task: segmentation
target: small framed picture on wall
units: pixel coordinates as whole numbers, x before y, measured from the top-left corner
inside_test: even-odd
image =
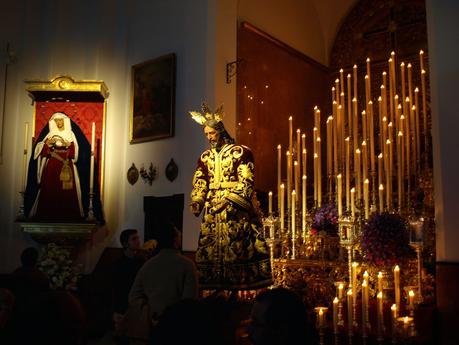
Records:
[[[130,126],[130,143],[136,143],[161,139],[174,136],[175,114],[175,87],[176,65],[176,55],[172,53],[132,66],[131,75],[131,103]]]

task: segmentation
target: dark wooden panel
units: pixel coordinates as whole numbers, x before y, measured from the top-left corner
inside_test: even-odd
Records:
[[[313,108],[316,104],[322,109],[322,118],[328,115],[330,104],[329,90],[331,87],[328,68],[247,23],[241,23],[238,28],[237,47],[237,56],[239,61],[237,79],[237,132],[236,136],[238,143],[249,146],[253,150],[256,164],[256,189],[263,191],[276,190],[276,148],[278,144],[283,145],[283,151],[288,145],[288,119],[291,114],[294,118],[294,133],[298,127],[306,131],[307,136],[309,176],[312,176],[312,144]]]
[[[458,323],[459,317],[459,263],[444,263],[438,262],[436,269],[436,292],[437,298],[438,320],[437,338],[439,344],[459,344],[459,334],[456,328]]]

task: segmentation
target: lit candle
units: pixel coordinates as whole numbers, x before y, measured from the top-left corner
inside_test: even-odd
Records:
[[[367,280],[364,279],[362,283],[362,331],[363,335],[366,335],[368,319],[368,301],[367,297],[368,293],[367,294],[368,290]]]
[[[405,88],[406,81],[405,64],[403,61],[400,65],[401,70],[401,74],[402,100],[405,100],[406,96],[406,86]],[[403,102],[403,114],[407,114],[407,110],[405,106],[405,102]]]
[[[301,162],[301,130],[299,129],[297,129],[296,134],[297,134],[296,143],[296,151],[298,164],[302,163]]]
[[[342,215],[342,176],[343,175],[339,174],[337,176],[337,196],[338,212],[338,216],[341,217]]]
[[[408,96],[410,101],[409,106],[411,108],[413,104],[413,98],[412,79],[412,67],[411,63],[408,63],[407,67],[408,81]]]
[[[92,122],[92,126],[91,145],[91,150],[90,169],[90,194],[93,194],[94,176],[94,165],[95,145],[95,122]]]
[[[367,177],[368,169],[368,151],[366,141],[364,140],[361,145],[362,145],[362,178],[364,181]]]
[[[383,155],[381,152],[378,156],[378,185],[381,185],[383,181]]]
[[[318,184],[318,157],[317,153],[315,153],[313,162],[314,164],[314,199],[315,205],[317,205],[318,187],[317,188]]]
[[[348,330],[349,336],[352,336],[353,332],[353,289],[349,289],[347,292],[347,302],[348,322]]]
[[[353,110],[353,130],[352,134],[353,138],[353,152],[355,152],[358,148],[358,141],[359,143],[358,132],[359,128],[358,121],[357,99],[355,97],[353,100],[352,98]]]
[[[356,302],[357,298],[357,274],[358,264],[357,262],[353,262],[352,265],[352,287],[354,304]]]
[[[294,189],[291,194],[291,200],[292,198],[291,207],[291,220],[292,248],[292,258],[295,259],[296,257],[296,247],[295,249],[296,234],[296,193]]]
[[[398,265],[397,264],[394,268],[393,273],[394,271],[394,281],[395,299],[396,305],[398,311],[400,308],[400,269]]]
[[[368,105],[369,112],[367,120],[368,120],[368,126],[370,142],[370,155],[371,171],[374,172],[375,170],[375,154],[374,133],[374,118],[373,107],[373,103],[371,100]]]
[[[339,302],[338,297],[335,297],[333,301],[333,321],[334,333],[337,334],[338,334],[338,304]]]
[[[303,170],[303,175],[307,175],[307,150],[305,149],[303,149],[302,154]]]
[[[302,177],[302,226],[303,234],[305,234],[306,230],[306,222],[307,204],[307,187],[306,189],[307,181],[307,177],[308,176],[304,175]]]
[[[414,310],[414,299],[415,295],[413,290],[410,290],[408,295],[409,299],[409,308],[410,310]]]
[[[419,106],[419,89],[416,87],[414,91],[415,97],[415,103],[414,107],[415,115],[416,137],[416,148],[418,160],[418,167],[421,159],[420,152],[420,143],[421,145],[420,138],[420,131]]]
[[[345,176],[346,180],[345,184],[346,192],[346,209],[349,210],[350,200],[350,159],[351,161],[350,152],[350,136],[345,139],[346,150],[345,161]]]
[[[364,196],[365,214],[365,219],[368,219],[369,217],[369,180],[367,179],[365,179],[364,184]]]
[[[338,296],[339,300],[342,300],[343,297],[344,285],[343,283],[339,283],[338,288]]]
[[[354,91],[353,98],[357,99],[358,97],[357,80],[357,66],[355,63],[353,66],[353,83],[354,83],[353,87]]]
[[[379,291],[377,294],[377,331],[378,339],[382,337],[383,333],[384,324],[383,313],[383,295],[382,291]]]
[[[361,198],[361,191],[362,185],[361,176],[361,172],[360,157],[361,153],[359,149],[358,148],[355,152],[355,169],[357,184],[356,182],[357,192],[357,199],[360,200]]]
[[[292,152],[293,154],[293,118],[291,115],[289,118],[289,152]]]
[[[392,325],[392,343],[395,343],[396,339],[396,335],[397,317],[398,313],[396,304],[393,304],[391,307]]]
[[[291,183],[291,181],[292,175],[291,177],[292,167],[292,156],[289,151],[286,152],[287,168],[287,209],[290,209],[291,202],[290,198],[292,181]]]
[[[321,139],[319,136],[317,139],[317,148],[318,162],[317,160],[318,168],[317,166],[318,174],[318,204],[319,208],[321,206],[322,194],[322,185],[321,178],[322,180],[321,155]]]
[[[355,188],[353,188],[355,187],[351,188],[351,216],[354,217],[355,217]]]
[[[397,173],[398,189],[398,208],[400,212],[403,206],[403,134],[400,130],[398,133],[397,140],[397,169],[398,175]]]
[[[272,202],[273,194],[271,190],[268,194],[269,198],[269,215],[272,215]]]
[[[303,133],[301,138],[302,142],[302,165],[303,171],[302,175],[307,175],[307,170],[306,151],[306,135],[307,134]]]
[[[364,110],[361,112],[362,118],[362,138],[363,140],[367,140],[368,136],[367,127],[367,121],[366,110]]]
[[[426,71],[422,69],[421,74],[421,81],[422,101],[423,122],[424,143],[424,147],[426,153],[428,150],[428,137],[427,116],[427,110],[426,89],[426,83],[425,79],[426,75]]]
[[[285,191],[285,187],[284,184],[281,184],[280,187],[280,218],[281,228],[281,232],[284,232],[285,226],[284,228],[285,213],[284,200],[285,194],[284,196]]]
[[[377,279],[377,281],[378,291],[381,292],[383,291],[383,274],[382,272],[378,272]]]
[[[277,147],[277,188],[278,202],[277,206],[278,208],[278,212],[280,209],[280,193],[281,177],[281,173],[282,155],[281,146],[280,143]]]
[[[297,160],[296,162],[295,160],[294,165],[294,189],[298,191],[299,191],[299,180],[300,168]],[[293,201],[292,202],[293,204]]]
[[[348,107],[347,111],[348,119],[348,135],[351,136],[353,132],[352,129],[353,126],[352,121],[352,103],[351,80],[351,74],[348,74],[347,77],[347,95]]]
[[[383,184],[380,184],[378,189],[379,193],[379,205],[380,213],[384,212],[384,188]]]
[[[332,149],[332,145],[333,137],[332,139],[333,123],[333,117],[329,116],[326,122],[326,127],[327,155],[327,175],[330,176],[332,175],[333,166],[332,165],[332,156],[333,152]]]
[[[365,99],[367,105],[370,99],[370,80],[367,74],[364,78],[365,82]]]

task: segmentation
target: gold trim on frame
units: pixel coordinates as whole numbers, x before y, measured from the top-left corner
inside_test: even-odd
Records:
[[[77,81],[69,76],[57,76],[49,81],[24,81],[27,85],[26,92],[27,90],[34,100],[34,94],[38,92],[91,92],[98,93],[104,99],[108,98],[109,95],[108,88],[104,82],[99,80],[83,80]]]

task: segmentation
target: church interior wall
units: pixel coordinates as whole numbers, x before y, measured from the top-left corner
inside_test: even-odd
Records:
[[[214,101],[215,91],[214,75],[216,50],[214,42],[208,43],[208,35],[215,35],[213,27],[209,28],[209,1],[138,1],[134,3],[126,1],[110,1],[58,2],[49,0],[40,2],[26,1],[21,3],[9,2],[3,8],[1,36],[2,50],[8,41],[18,60],[9,66],[3,144],[3,162],[0,166],[0,229],[1,272],[9,272],[19,264],[18,253],[25,247],[36,244],[20,231],[18,224],[14,222],[18,209],[22,169],[21,156],[25,122],[32,122],[33,107],[25,89],[24,80],[48,80],[59,74],[69,75],[76,79],[104,80],[109,89],[106,119],[104,205],[106,224],[99,239],[89,243],[81,259],[85,264],[85,270],[90,271],[105,246],[119,246],[118,235],[123,228],[137,228],[143,235],[143,196],[150,195],[162,196],[184,192],[187,206],[193,171],[198,157],[206,145],[202,130],[188,117],[187,110],[199,107],[202,100]],[[138,144],[129,145],[130,79],[130,66],[171,52],[175,52],[177,57],[175,137]],[[132,187],[126,179],[126,173],[133,161],[139,169],[142,163],[148,168],[151,161],[158,169],[158,177],[151,186],[140,180]],[[185,208],[184,217],[184,250],[194,250],[200,223]],[[178,178],[172,183],[166,179],[164,169],[172,157],[180,168]],[[2,62],[6,61],[6,55],[2,52]]]

